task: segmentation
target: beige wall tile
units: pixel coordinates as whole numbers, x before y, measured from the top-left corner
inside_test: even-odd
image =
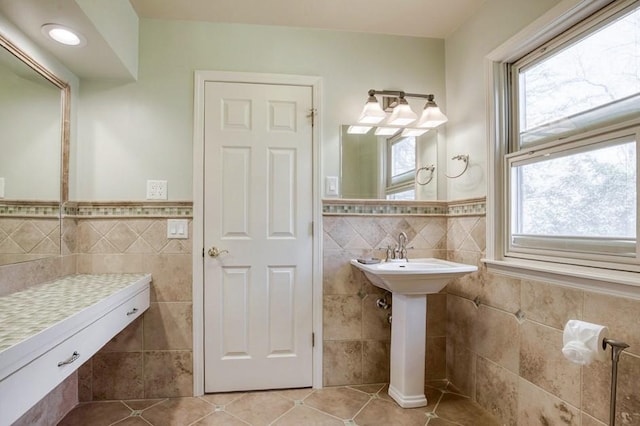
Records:
[[[478,322],[475,327],[477,343],[477,351],[478,355],[482,356],[515,373],[518,372],[519,365],[520,343],[520,329],[519,324],[514,315],[492,308],[481,305],[478,310],[477,318]]]
[[[58,256],[44,259],[0,266],[0,297],[14,292],[22,290],[34,285],[58,278],[63,275],[62,262],[62,257]]]
[[[581,367],[565,359],[561,351],[563,344],[562,331],[526,320],[522,325],[521,330],[520,359],[520,376],[572,405],[579,407],[581,402]]]
[[[631,346],[625,351],[640,356],[640,300],[635,300],[626,298],[611,296],[589,292],[585,292],[584,297],[584,320],[590,322],[604,325],[609,327],[609,336],[617,340],[623,341]]]
[[[443,293],[439,294],[431,294],[427,295],[427,314],[426,333],[428,337],[446,337],[447,333],[447,295]]]
[[[353,340],[362,338],[362,312],[361,299],[359,296],[337,295],[325,295],[323,305],[323,335],[325,340]]]
[[[611,364],[608,360],[607,362],[595,362],[582,368],[582,378],[583,382],[582,387],[583,396],[582,403],[582,410],[590,415],[604,422],[608,422],[609,414],[609,409]]]
[[[359,341],[323,341],[323,382],[324,386],[332,386],[352,384],[362,384],[362,350],[363,342]]]
[[[125,252],[128,247],[135,242],[139,235],[129,227],[126,223],[126,221],[119,221],[105,236],[107,240],[121,252]]]
[[[441,379],[446,379],[446,347],[447,337],[427,337],[426,342],[425,373],[425,381]]]
[[[327,227],[324,231],[338,244],[338,246],[343,248],[356,236],[356,232],[346,218],[340,217],[334,217],[332,221],[331,226]]]
[[[92,380],[92,392],[93,400],[134,399],[139,399],[144,397],[143,388],[143,357],[142,352],[126,353],[115,353],[99,352],[93,357]]]
[[[484,407],[504,424],[518,426],[518,375],[482,357],[478,357],[476,368],[477,373],[476,386],[476,399],[479,404]]]
[[[446,351],[447,353],[447,377],[456,388],[463,394],[475,399],[476,385],[476,374],[477,354],[464,347],[459,347],[448,339]]]
[[[583,412],[582,415],[582,426],[607,426],[606,423],[601,422],[588,415]]]
[[[191,351],[150,351],[144,353],[144,398],[170,398],[193,395],[193,364]]]
[[[66,414],[74,408],[78,402],[78,383],[76,374],[72,374],[58,385],[42,399],[11,425],[14,426],[43,426],[54,425],[64,418]]]
[[[476,349],[476,336],[477,334],[476,327],[479,321],[478,316],[478,309],[472,301],[452,295],[447,295],[447,336],[449,342],[455,344],[458,349],[466,348],[475,351]]]
[[[346,219],[353,229],[366,243],[368,248],[378,248],[382,242],[387,236],[387,234],[383,227],[379,224],[377,220],[365,217],[352,217]]]
[[[623,352],[619,359],[618,368],[617,395],[616,418],[616,424],[626,425],[629,424],[640,425],[640,357],[634,356]]]
[[[362,347],[362,383],[385,383],[389,381],[390,363],[390,340],[364,340]]]
[[[350,252],[342,250],[326,250],[325,248],[323,258],[323,293],[328,295],[337,294],[347,294],[354,295],[359,293],[362,287],[363,274],[349,263],[351,259],[359,257]]]
[[[92,367],[93,361],[92,357],[79,367],[78,372],[78,397],[80,402],[88,402],[93,400],[92,385],[93,370]]]
[[[143,260],[143,256],[139,254],[78,254],[77,264],[78,273],[129,273],[144,272]]]
[[[481,303],[510,313],[514,313],[521,309],[521,284],[520,280],[500,275],[491,274],[486,272],[484,267],[478,275],[479,281],[479,295]]]
[[[167,237],[166,226],[166,219],[155,221],[147,228],[142,232],[141,237],[157,252],[161,252],[164,248],[170,241]]]
[[[143,266],[146,271],[152,273],[151,294],[151,300],[161,302],[188,302],[192,301],[192,254],[175,254],[171,255],[163,254],[152,254],[143,257]]]
[[[387,340],[391,340],[391,325],[388,320],[388,315],[392,313],[392,307],[386,310],[377,307],[376,301],[382,296],[378,294],[369,294],[362,301],[362,339]],[[388,296],[389,303],[392,303],[391,297]]]
[[[144,313],[144,346],[145,350],[182,350],[191,349],[193,345],[192,303],[182,302],[152,302],[149,309]]]
[[[582,319],[583,291],[536,281],[522,280],[522,308],[528,319],[562,330],[569,319]]]
[[[518,413],[518,425],[556,425],[579,426],[581,421],[581,415],[577,408],[572,406],[523,379],[519,379],[519,386]]]
[[[143,350],[143,321],[142,317],[139,317],[130,324],[123,330],[110,340],[100,351],[105,352],[135,352]]]

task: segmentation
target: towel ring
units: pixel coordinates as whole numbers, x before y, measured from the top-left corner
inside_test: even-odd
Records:
[[[432,165],[419,168],[416,172],[416,182],[420,185],[426,185],[430,183],[434,177],[435,165],[432,164]],[[419,176],[420,172],[424,170],[426,172],[431,172],[425,181],[420,181]]]
[[[460,160],[464,162],[465,164],[464,169],[459,174],[452,176],[445,174],[446,177],[452,179],[457,178],[461,176],[467,171],[469,164],[469,155],[460,154],[453,157],[452,156],[452,160]]]

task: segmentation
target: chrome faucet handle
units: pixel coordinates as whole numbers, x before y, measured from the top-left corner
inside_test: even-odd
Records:
[[[394,249],[392,249],[392,247],[390,244],[386,246],[388,247],[381,247],[377,249],[385,251],[386,255],[386,259],[385,260],[387,261],[394,258]]]

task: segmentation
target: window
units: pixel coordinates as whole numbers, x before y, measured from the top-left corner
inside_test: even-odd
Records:
[[[640,5],[635,1],[617,2],[510,65],[510,135],[504,157],[505,204],[503,256],[508,257],[625,270],[640,271],[640,251],[637,244],[638,224],[638,141],[640,137]]]
[[[415,200],[415,190],[416,154],[416,138],[398,136],[387,140],[387,151],[386,184],[385,193],[387,199],[396,200]]]

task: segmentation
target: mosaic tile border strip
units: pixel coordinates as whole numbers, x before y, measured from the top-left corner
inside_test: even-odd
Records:
[[[47,202],[17,201],[0,201],[0,217],[18,217],[59,218],[60,214],[60,208],[59,203],[55,201]]]
[[[92,202],[70,202],[65,204],[63,211],[65,217],[85,218],[87,217],[96,218],[146,217],[172,217],[189,218],[193,217],[193,202],[160,202],[156,203],[142,202],[104,202],[100,203]]]
[[[486,214],[486,197],[476,199],[458,200],[449,202],[431,201],[398,201],[366,200],[324,199],[322,209],[323,215],[407,215],[430,216],[474,216]]]
[[[447,211],[447,216],[457,216],[480,215],[486,215],[486,198],[479,199],[469,200],[454,201],[449,203]]]

